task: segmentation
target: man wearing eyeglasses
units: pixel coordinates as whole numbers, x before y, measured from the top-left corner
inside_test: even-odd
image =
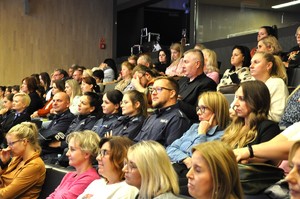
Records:
[[[179,80],[179,105],[181,110],[194,122],[198,122],[198,117],[196,111],[197,101],[198,97],[202,92],[209,91],[216,91],[217,84],[210,78],[205,75],[203,68],[204,64],[204,60],[203,53],[199,50],[195,49],[191,49],[184,53],[183,64],[183,71],[184,77]]]
[[[190,122],[184,113],[180,111],[177,101],[178,95],[178,91],[179,87],[177,81],[170,77],[160,77],[155,80],[153,86],[150,90],[152,101],[152,106],[156,109],[145,121],[141,130],[134,140],[137,142],[143,140],[154,140],[160,143],[166,147],[172,143],[173,141],[182,136],[182,135],[190,126]]]

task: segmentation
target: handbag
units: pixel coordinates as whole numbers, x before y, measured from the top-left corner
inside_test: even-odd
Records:
[[[240,180],[244,193],[249,195],[253,195],[262,193],[266,188],[274,184],[278,181],[284,178],[284,173],[283,169],[277,167],[270,164],[262,163],[251,163],[247,164],[238,164],[238,167],[240,176]]]
[[[223,93],[224,94],[234,94],[239,87],[239,84],[231,84],[229,85],[220,86],[219,88],[219,92]]]

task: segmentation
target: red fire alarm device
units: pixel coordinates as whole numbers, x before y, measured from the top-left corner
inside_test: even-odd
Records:
[[[103,37],[102,37],[100,41],[100,46],[99,44],[100,49],[105,49],[106,47],[105,41]]]

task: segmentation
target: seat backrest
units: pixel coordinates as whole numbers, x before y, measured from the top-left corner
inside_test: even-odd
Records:
[[[287,69],[288,81],[288,86],[294,87],[296,88],[300,83],[300,68],[289,68],[291,69]]]
[[[46,177],[40,194],[39,199],[44,199],[48,197],[56,188],[58,186],[65,175],[68,171],[71,171],[64,168],[58,168],[50,165],[46,165]]]

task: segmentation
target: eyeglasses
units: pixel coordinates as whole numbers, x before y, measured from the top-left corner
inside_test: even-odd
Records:
[[[153,88],[149,88],[150,93],[153,94],[154,92],[159,93],[163,92],[161,91],[163,90],[165,90],[163,89],[170,91],[175,89],[173,89],[162,87],[151,87]]]
[[[295,38],[296,37],[300,36],[300,34],[295,34]]]
[[[7,146],[13,147],[14,144],[18,142],[23,141],[23,139],[21,139],[11,142],[6,143],[9,145]]]
[[[130,172],[132,172],[133,169],[137,169],[137,166],[132,162],[128,162],[128,160],[124,160],[124,165],[123,163],[124,167],[123,165],[124,169],[126,165],[127,166],[127,170]]]
[[[109,155],[109,150],[105,149],[100,149],[102,150],[99,150],[98,156],[99,154],[102,158],[103,157],[107,155]]]
[[[209,107],[203,106],[197,106],[196,108],[196,112],[200,111],[201,114],[205,113],[205,110]]]

